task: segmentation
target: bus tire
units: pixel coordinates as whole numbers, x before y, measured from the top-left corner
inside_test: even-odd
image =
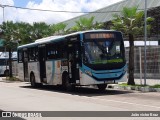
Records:
[[[35,82],[35,75],[32,73],[31,72],[30,78],[30,82],[32,87],[39,87],[40,84]]]
[[[9,76],[9,70],[5,70],[4,74],[5,76]]]
[[[64,90],[68,91],[72,91],[73,89],[73,85],[70,84],[70,79],[68,74],[64,74],[62,78],[62,86]]]
[[[105,91],[107,86],[107,84],[97,84],[98,89],[101,91]]]

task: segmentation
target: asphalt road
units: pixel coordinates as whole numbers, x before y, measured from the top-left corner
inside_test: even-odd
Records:
[[[10,82],[4,81],[0,79],[0,110],[7,111],[160,111],[160,94],[157,92],[145,92],[147,93],[131,91],[114,90],[108,89],[104,92],[102,93],[97,90],[99,89],[89,88],[78,88],[73,92],[66,92],[59,87],[55,86],[44,86],[40,88],[32,88],[29,83],[25,82]],[[135,120],[143,120],[142,118],[130,118],[128,119]],[[150,120],[150,118],[145,118],[144,120]],[[125,118],[118,118],[123,120],[127,118]],[[96,119],[94,118],[85,118],[88,119]],[[151,118],[157,120],[159,120],[156,118]],[[61,118],[56,118],[59,119]],[[83,118],[78,118],[81,119]],[[103,118],[98,118],[101,119]]]

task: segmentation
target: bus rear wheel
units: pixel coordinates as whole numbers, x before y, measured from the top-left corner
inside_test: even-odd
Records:
[[[74,88],[74,86],[70,84],[70,79],[68,74],[64,74],[62,78],[62,86],[64,90],[68,91],[72,91]]]
[[[107,86],[107,84],[97,84],[98,89],[101,91],[105,91]]]
[[[31,86],[34,87],[35,87],[36,82],[35,84],[35,78],[34,74],[31,74],[30,77]]]
[[[31,73],[30,78],[31,86],[34,87],[38,87],[42,84],[39,83],[36,83],[35,81],[35,77],[33,73]]]

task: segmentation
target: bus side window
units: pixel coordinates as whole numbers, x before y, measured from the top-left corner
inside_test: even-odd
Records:
[[[33,61],[33,56],[32,53],[33,55],[32,48],[29,48],[28,50],[29,56],[29,61]]]
[[[38,61],[38,48],[36,47],[32,47],[34,48],[30,48],[28,51],[29,55],[29,61]]]
[[[55,59],[56,57],[56,52],[55,45],[53,44],[48,44],[47,47],[47,59]]]
[[[18,61],[19,63],[23,62],[23,54],[22,50],[18,50]]]
[[[47,47],[47,59],[54,59],[67,58],[67,53],[66,46],[65,42],[59,42],[61,43],[56,43],[48,44]]]
[[[62,58],[67,58],[67,52],[66,47],[67,49],[67,44],[68,43],[64,42],[62,48],[61,47]]]
[[[34,60],[37,61],[38,61],[38,47],[36,47],[34,53]]]

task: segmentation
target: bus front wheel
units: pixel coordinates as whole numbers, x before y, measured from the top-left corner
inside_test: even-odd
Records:
[[[105,91],[107,86],[107,84],[97,84],[98,89],[101,91]]]

